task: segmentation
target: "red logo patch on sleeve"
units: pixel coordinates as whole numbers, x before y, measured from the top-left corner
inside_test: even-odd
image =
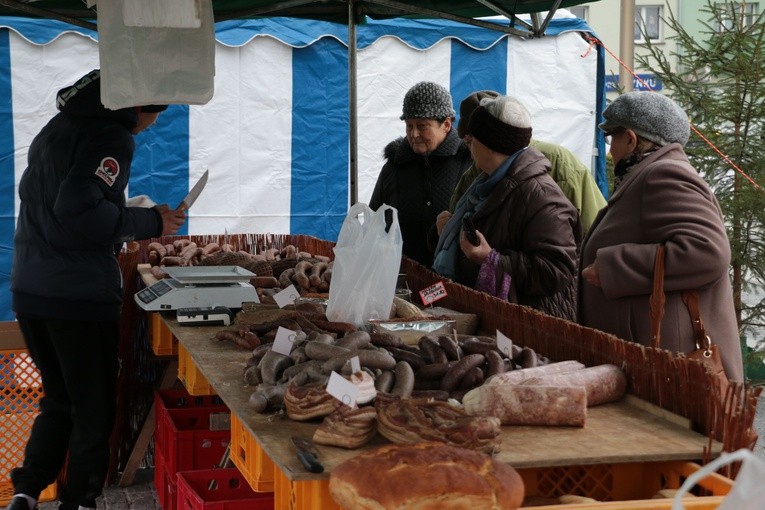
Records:
[[[119,174],[120,169],[119,164],[115,158],[111,157],[104,157],[101,162],[95,173],[100,178],[110,187],[114,184]]]

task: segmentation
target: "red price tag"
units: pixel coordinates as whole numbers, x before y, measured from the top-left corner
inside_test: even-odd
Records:
[[[443,282],[439,282],[424,289],[419,292],[421,299],[424,305],[428,305],[447,296],[447,292],[444,286]]]

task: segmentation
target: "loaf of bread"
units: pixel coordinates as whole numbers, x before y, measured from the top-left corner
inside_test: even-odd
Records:
[[[524,486],[520,475],[509,465],[497,461],[487,454],[434,442],[426,442],[409,445],[388,445],[367,451],[338,465],[331,473],[329,487],[332,498],[345,510],[456,510],[461,509],[510,510],[518,508],[523,502]]]

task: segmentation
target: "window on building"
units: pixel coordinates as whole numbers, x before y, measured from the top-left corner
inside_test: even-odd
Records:
[[[588,12],[589,6],[578,6],[568,7],[569,12],[578,18],[582,19],[586,21],[588,20]]]
[[[734,20],[740,23],[742,14],[742,6],[743,8],[743,26],[746,27],[753,25],[756,20],[757,20],[759,12],[759,3],[752,2],[740,3],[727,3],[720,6],[724,9],[725,14],[718,28],[718,31],[729,30],[733,27]]]
[[[635,15],[634,34],[634,42],[639,43],[646,42],[646,38],[652,42],[658,42],[662,40],[661,23],[661,17],[663,13],[662,6],[655,6],[635,6],[634,17]]]

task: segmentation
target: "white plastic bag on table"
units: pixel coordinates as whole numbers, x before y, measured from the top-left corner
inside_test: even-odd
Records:
[[[761,510],[765,505],[765,460],[757,457],[748,449],[741,449],[731,453],[723,453],[715,460],[705,465],[686,479],[676,494],[673,501],[672,510],[683,510],[682,497],[700,480],[708,475],[717,471],[720,467],[736,461],[743,461],[730,493],[722,501],[717,510]]]
[[[375,213],[366,204],[358,203],[351,207],[341,228],[334,251],[335,255],[326,314],[329,320],[346,322],[361,326],[368,320],[389,318],[400,267],[403,243],[396,209],[384,204]],[[386,232],[386,210],[392,219],[388,232]],[[359,219],[359,215],[363,215],[363,224]]]
[[[131,20],[130,7],[125,13],[125,5],[130,4],[132,0],[99,0],[97,4],[98,12],[99,52],[102,88],[101,99],[105,107],[112,109],[151,104],[206,104],[213,97],[215,68],[215,44],[213,10],[211,0],[196,0],[192,2],[171,3],[157,2],[157,7],[164,5],[164,11],[156,13],[153,20],[146,20],[150,25],[139,26]],[[179,28],[167,25],[184,25],[198,18],[200,28]],[[176,10],[181,6],[194,11],[185,16],[176,11],[174,21],[169,11]]]

